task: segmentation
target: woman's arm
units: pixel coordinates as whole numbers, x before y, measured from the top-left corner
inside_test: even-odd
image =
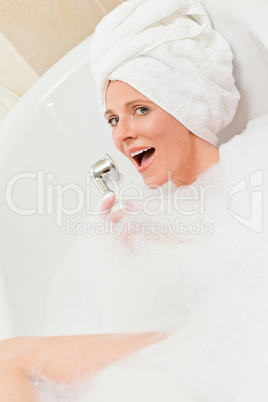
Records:
[[[160,333],[148,333],[144,334],[119,334],[46,337],[28,337],[16,338],[0,341],[0,401],[11,402],[28,402],[35,401],[35,389],[32,381],[40,379],[44,376],[54,381],[69,383],[82,380],[88,376],[97,372],[106,366],[123,358],[147,346],[163,339],[168,335]]]

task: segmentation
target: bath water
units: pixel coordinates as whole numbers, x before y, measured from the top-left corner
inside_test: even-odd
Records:
[[[174,401],[238,402],[267,401],[268,395],[267,373],[268,369],[268,320],[267,191],[268,164],[266,154],[268,143],[268,115],[251,121],[245,131],[220,147],[220,162],[203,173],[192,186],[185,186],[174,199],[179,200],[179,208],[173,201],[172,210],[167,208],[161,213],[148,215],[148,210],[137,215],[132,227],[133,235],[125,239],[124,233],[117,239],[112,233],[104,236],[96,234],[90,239],[81,236],[56,274],[49,299],[47,323],[42,334],[47,335],[160,331],[170,331],[169,337],[107,367],[82,383],[69,386],[45,381],[37,386],[40,401],[94,401],[98,402],[115,401]],[[151,211],[158,209],[158,200],[150,199]],[[125,216],[120,223],[128,230],[129,216]],[[165,204],[169,202],[169,194],[165,193]]]

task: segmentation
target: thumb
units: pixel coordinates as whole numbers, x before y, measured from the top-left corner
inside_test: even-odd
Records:
[[[111,191],[109,191],[104,195],[100,210],[102,214],[108,214],[111,210],[112,206],[115,204],[116,198],[115,194]]]

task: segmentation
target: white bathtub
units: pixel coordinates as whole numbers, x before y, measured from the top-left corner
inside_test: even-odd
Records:
[[[53,274],[78,236],[66,232],[67,219],[75,219],[79,223],[89,214],[85,207],[75,214],[77,201],[76,192],[83,193],[88,203],[88,210],[96,211],[101,198],[97,190],[88,178],[89,167],[106,152],[114,157],[127,182],[142,183],[135,170],[113,146],[110,129],[100,114],[95,98],[95,88],[88,61],[88,52],[91,38],[88,38],[52,67],[27,93],[8,115],[0,129],[0,208],[1,214],[0,237],[1,246],[0,265],[0,338],[21,335],[38,334],[43,325],[48,291]],[[230,42],[235,55],[234,70],[238,86],[242,94],[242,98],[236,117],[229,127],[219,134],[219,144],[225,142],[233,135],[241,132],[245,127],[248,120],[267,112],[268,82],[268,30],[266,23],[268,8],[266,0],[254,2],[254,13],[252,13],[252,2],[243,0],[225,1],[223,5],[212,0],[206,0],[205,4],[212,18],[214,25]],[[64,214],[61,223],[61,215],[51,211],[51,192],[57,193],[58,203],[63,197],[65,207],[71,210],[69,215]],[[61,197],[60,192],[68,184],[78,191],[68,190]]]

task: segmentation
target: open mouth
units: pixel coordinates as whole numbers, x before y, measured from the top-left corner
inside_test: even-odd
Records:
[[[138,165],[139,166],[143,166],[151,157],[154,153],[155,152],[155,148],[151,147],[153,148],[147,149],[148,150],[142,152],[137,155],[133,156],[134,159]]]

